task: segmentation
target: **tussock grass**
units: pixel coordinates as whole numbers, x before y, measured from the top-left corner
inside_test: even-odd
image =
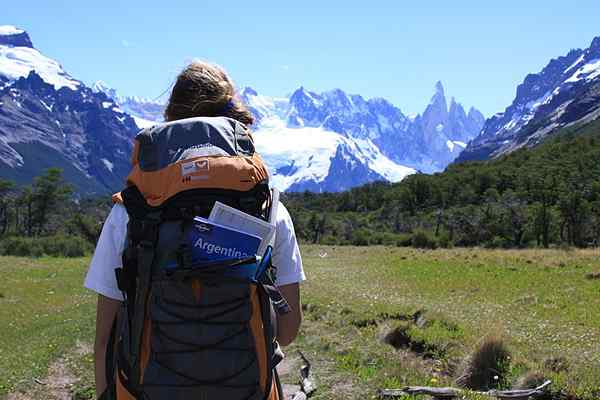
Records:
[[[457,384],[468,389],[483,391],[500,388],[506,384],[510,370],[510,364],[511,354],[502,338],[491,336],[483,340],[466,360],[462,369],[462,373],[456,380]]]

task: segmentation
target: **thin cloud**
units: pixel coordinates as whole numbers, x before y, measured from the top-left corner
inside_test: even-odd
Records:
[[[132,43],[131,43],[128,41],[124,39],[121,42],[122,46],[126,48],[132,47]]]

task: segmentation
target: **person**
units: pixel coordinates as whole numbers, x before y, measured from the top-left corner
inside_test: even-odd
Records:
[[[94,349],[96,392],[99,397],[108,384],[105,374],[105,356],[112,326],[123,298],[118,288],[114,270],[122,267],[121,255],[124,249],[127,227],[128,215],[124,205],[115,204],[106,219],[85,279],[84,286],[97,293],[96,330]],[[249,126],[254,122],[253,116],[242,102],[237,98],[232,80],[222,68],[210,63],[195,61],[188,65],[178,76],[164,113],[166,122],[195,117],[229,117]],[[277,317],[277,340],[282,347],[288,345],[296,338],[302,319],[299,283],[305,279],[301,258],[292,220],[285,206],[279,202],[277,209],[276,222],[276,236],[273,248],[273,263],[277,268],[277,279],[275,283],[293,310],[289,313]]]

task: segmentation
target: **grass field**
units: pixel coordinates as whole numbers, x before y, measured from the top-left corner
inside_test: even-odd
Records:
[[[295,349],[301,349],[313,362],[319,386],[317,399],[354,399],[373,398],[377,388],[410,385],[452,385],[464,359],[482,339],[490,335],[501,338],[511,351],[510,373],[506,382],[507,386],[529,371],[536,371],[553,381],[552,389],[584,399],[600,399],[600,280],[595,273],[600,271],[600,252],[596,250],[524,250],[520,251],[465,249],[425,251],[401,248],[304,246],[302,250],[308,279],[303,286],[305,317],[301,337],[286,350],[292,360],[296,360]],[[78,378],[73,390],[83,399],[91,393],[91,358],[88,352],[77,349],[89,348],[93,335],[94,297],[80,287],[88,260],[0,258],[0,362],[0,393],[36,390],[35,378],[43,380],[51,361],[62,358]],[[381,340],[393,329],[401,329],[410,342],[398,350]],[[293,374],[285,380],[295,380]]]

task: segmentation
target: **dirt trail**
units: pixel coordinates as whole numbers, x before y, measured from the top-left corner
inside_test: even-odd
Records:
[[[36,400],[40,399],[55,400],[72,400],[72,395],[71,390],[77,379],[71,372],[67,366],[65,359],[61,358],[50,365],[48,372],[48,376],[43,380],[36,379],[34,385],[37,385],[24,392],[16,392],[10,393],[5,400]]]
[[[35,379],[31,386],[24,391],[14,392],[9,394],[4,400],[72,400],[73,396],[72,390],[78,379],[73,373],[68,366],[67,357],[62,357],[50,364],[47,377],[43,379]],[[299,369],[301,361],[298,357],[288,356],[281,363],[277,369],[280,376],[285,382],[297,382]],[[73,350],[74,354],[81,355],[90,354],[92,351],[90,344],[78,343]],[[290,384],[283,384],[285,398],[289,398],[294,393],[300,389],[300,385]]]

